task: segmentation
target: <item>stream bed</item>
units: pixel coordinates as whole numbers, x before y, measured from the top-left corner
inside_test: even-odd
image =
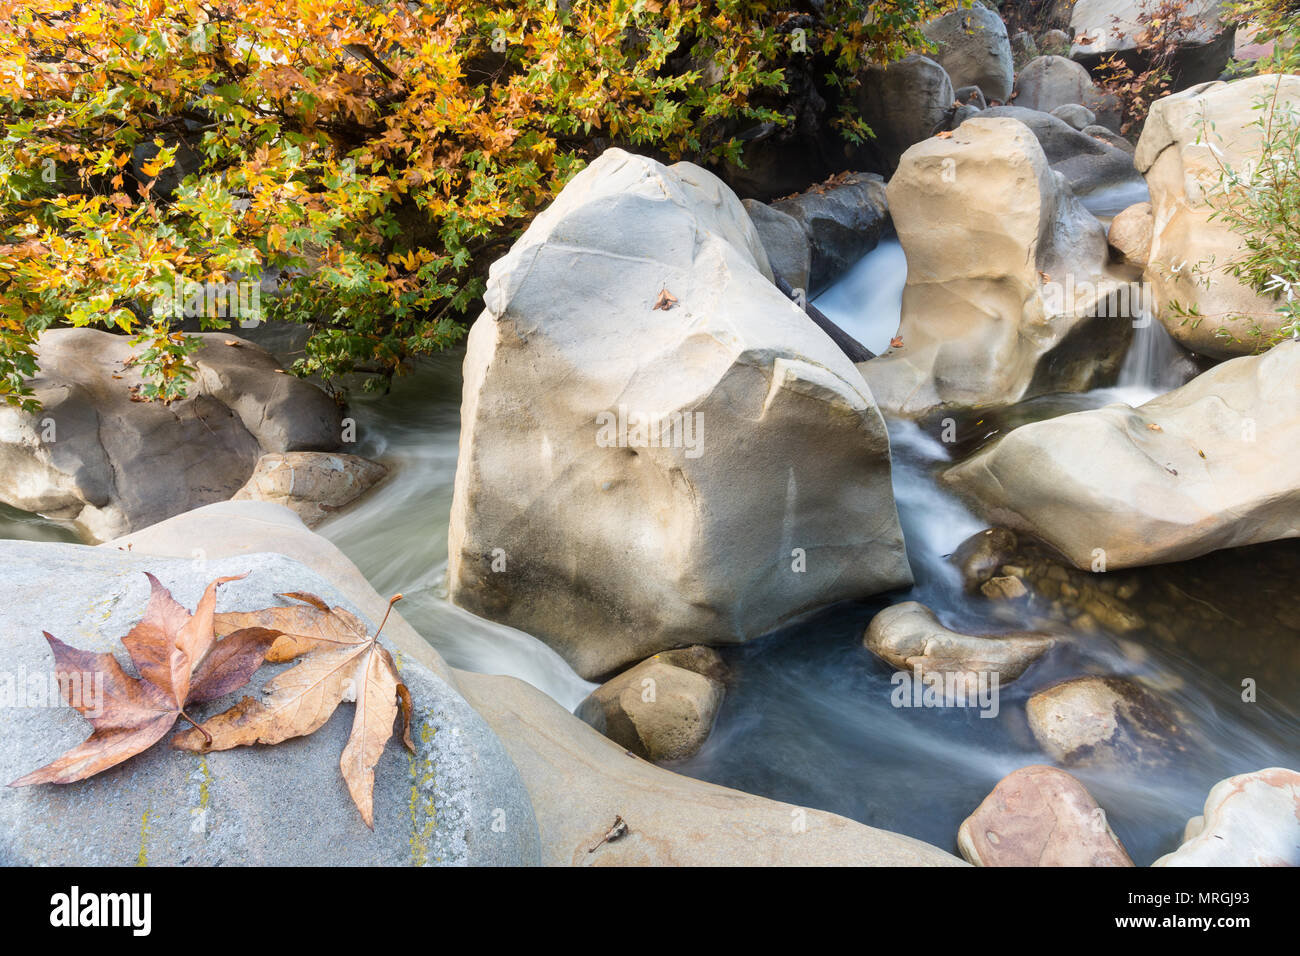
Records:
[[[1226,776],[1271,766],[1300,767],[1300,587],[1300,541],[1287,541],[1209,556],[1167,574],[1147,592],[1184,597],[1156,609],[1175,629],[1080,633],[1058,630],[1066,640],[1016,681],[1001,688],[997,717],[981,718],[979,709],[895,707],[890,667],[862,647],[863,631],[877,610],[906,599],[924,602],[950,627],[975,633],[1028,628],[1008,606],[967,594],[949,556],[963,540],[986,527],[936,482],[936,472],[1017,424],[1119,401],[1138,404],[1185,381],[1195,369],[1157,324],[1138,330],[1116,386],[1083,394],[1043,396],[968,425],[962,441],[945,446],[935,430],[907,421],[890,421],[895,494],[916,584],[906,591],[842,604],[740,647],[720,649],[733,673],[715,730],[698,755],[669,765],[678,772],[773,798],[843,814],[858,821],[910,835],[955,852],[956,829],[1004,775],[1021,766],[1049,762],[1029,732],[1023,703],[1031,694],[1065,678],[1089,674],[1126,676],[1161,694],[1182,712],[1190,745],[1166,768],[1072,769],[1100,803],[1135,862],[1142,866],[1176,847],[1187,818],[1199,813],[1209,787]],[[571,710],[591,690],[550,648],[525,633],[474,617],[446,602],[447,532],[457,454],[462,351],[421,361],[384,396],[356,394],[350,409],[359,424],[359,442],[346,450],[387,463],[394,473],[362,501],[317,528],[351,558],[381,594],[405,593],[400,613],[456,667],[526,679]],[[820,309],[877,352],[895,332],[906,263],[896,242],[887,240],[816,301]],[[0,537],[71,541],[76,535],[64,525],[0,506]],[[1242,701],[1241,681],[1248,677],[1259,685],[1256,702]]]

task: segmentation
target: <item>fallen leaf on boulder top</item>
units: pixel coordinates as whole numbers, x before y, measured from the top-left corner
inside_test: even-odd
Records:
[[[189,730],[173,738],[173,747],[194,751],[222,750],[253,744],[272,744],[312,733],[326,723],[343,700],[355,700],[353,727],[340,759],[340,769],[353,800],[367,826],[373,828],[374,770],[392,733],[400,709],[404,719],[403,743],[413,752],[415,748],[410,737],[411,697],[399,677],[395,660],[377,640],[379,630],[371,637],[362,621],[343,607],[330,607],[316,595],[300,592],[278,595],[301,603],[243,614],[223,615],[222,628],[240,624],[266,628],[281,635],[266,656],[271,662],[307,654],[296,666],[275,676],[263,687],[264,702],[246,696],[230,709],[207,720],[201,730]],[[401,594],[389,601],[390,610]]]
[[[651,310],[662,310],[666,311],[672,308],[678,301],[665,287],[660,292]]]
[[[237,629],[218,642],[212,629],[217,586],[244,576],[222,577],[208,585],[193,615],[173,599],[169,591],[151,574],[147,574],[152,588],[144,618],[121,640],[141,677],[130,677],[112,653],[97,653],[76,648],[43,631],[54,654],[57,678],[64,700],[79,711],[94,727],[91,736],[55,761],[10,783],[15,787],[44,783],[69,783],[85,779],[144,751],[168,732],[180,716],[198,726],[184,709],[188,704],[214,699],[245,685],[261,663],[266,650],[278,634],[262,628]]]

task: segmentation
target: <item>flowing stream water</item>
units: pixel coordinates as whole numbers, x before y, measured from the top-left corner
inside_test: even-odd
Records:
[[[1044,396],[972,424],[962,442],[944,445],[936,431],[909,421],[890,421],[895,494],[916,584],[908,591],[842,604],[745,645],[721,650],[733,673],[715,730],[697,756],[670,765],[679,772],[789,802],[820,808],[954,849],[957,827],[1003,776],[1020,766],[1049,762],[1029,733],[1023,702],[1033,693],[1065,678],[1087,674],[1126,676],[1158,691],[1185,714],[1191,746],[1168,768],[1076,769],[1139,866],[1176,847],[1186,818],[1198,814],[1209,787],[1225,776],[1275,765],[1299,767],[1300,608],[1292,594],[1300,562],[1300,543],[1284,542],[1214,556],[1215,563],[1175,582],[1187,602],[1166,613],[1180,620],[1179,641],[1143,629],[1125,634],[1060,632],[1067,640],[1002,690],[995,719],[968,708],[893,707],[892,669],[861,646],[864,629],[877,610],[902,600],[923,601],[951,628],[979,632],[1018,629],[1014,614],[964,590],[949,556],[963,540],[985,527],[936,481],[936,472],[1017,424],[1114,402],[1139,403],[1185,381],[1195,370],[1157,322],[1138,330],[1116,385],[1084,394]],[[385,396],[355,396],[351,411],[360,425],[356,453],[387,462],[394,473],[362,501],[317,529],[339,546],[382,594],[405,593],[401,612],[454,666],[526,679],[571,709],[592,689],[540,640],[460,611],[446,601],[447,529],[459,434],[460,351],[420,363]],[[881,351],[897,328],[906,263],[896,242],[886,241],[816,301],[825,313],[874,351]],[[0,509],[0,536],[75,541],[69,528],[10,509]],[[1258,702],[1241,701],[1241,679],[1259,681]]]

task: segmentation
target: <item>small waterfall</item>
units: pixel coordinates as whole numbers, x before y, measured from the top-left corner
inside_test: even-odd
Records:
[[[907,261],[900,242],[893,236],[880,241],[876,248],[864,256],[828,289],[812,301],[829,319],[877,356],[888,350],[890,341],[897,333],[901,316],[901,300],[907,274]]]
[[[1107,391],[1115,392],[1117,399],[1135,407],[1184,384],[1197,373],[1188,354],[1173,338],[1159,320],[1146,312],[1135,326],[1134,337],[1121,367],[1115,388]]]

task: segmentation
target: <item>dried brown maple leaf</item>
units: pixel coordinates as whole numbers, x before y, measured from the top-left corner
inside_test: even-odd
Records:
[[[669,310],[679,301],[665,288],[660,291],[651,310]]]
[[[217,586],[244,576],[222,577],[209,584],[192,616],[152,574],[148,574],[152,592],[143,618],[122,640],[141,678],[130,677],[112,653],[98,653],[75,648],[44,632],[54,654],[57,677],[64,699],[90,721],[94,731],[88,739],[51,763],[9,784],[15,787],[43,783],[68,783],[87,778],[144,751],[168,732],[180,716],[195,724],[185,710],[186,705],[219,698],[246,684],[278,633],[257,627],[235,630],[218,642],[213,627]],[[92,699],[97,677],[102,681],[102,699]]]
[[[263,627],[282,634],[267,654],[267,661],[288,660],[306,652],[300,663],[276,676],[263,687],[264,702],[246,696],[232,708],[207,720],[202,730],[187,730],[173,738],[173,746],[192,751],[222,750],[252,744],[274,744],[295,737],[311,734],[326,723],[343,700],[356,700],[352,730],[340,760],[340,768],[350,794],[367,826],[373,828],[373,793],[375,768],[391,735],[400,708],[404,718],[403,742],[414,753],[410,736],[411,700],[391,655],[377,640],[380,628],[370,637],[363,622],[342,607],[331,607],[313,594],[298,592],[278,595],[301,603],[242,614],[223,614],[220,627]],[[389,601],[390,610],[401,594]],[[212,736],[204,740],[203,729]]]

